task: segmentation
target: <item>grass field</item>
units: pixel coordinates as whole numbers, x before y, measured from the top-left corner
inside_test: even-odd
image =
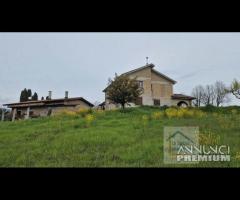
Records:
[[[80,112],[76,113],[70,112],[63,113],[53,117],[42,118],[11,122],[0,122],[0,167],[240,167],[240,109],[237,107],[219,108],[209,109],[203,108],[199,115],[193,113],[188,116],[180,114],[176,116],[170,112],[166,117],[159,108],[147,107],[127,109],[124,113],[118,110],[112,111],[103,111],[88,113]],[[200,164],[184,165],[165,165],[163,162],[163,126],[199,126],[200,133],[205,139],[205,141],[210,143],[217,138],[220,144],[230,145],[231,149],[231,162],[201,162]]]

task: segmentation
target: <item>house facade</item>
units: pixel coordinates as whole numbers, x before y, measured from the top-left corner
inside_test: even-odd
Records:
[[[65,98],[57,99],[53,99],[51,98],[51,94],[50,92],[47,100],[30,101],[14,103],[6,104],[3,105],[8,107],[12,109],[12,122],[16,119],[25,119],[39,117],[48,116],[53,115],[62,110],[70,110],[74,111],[74,110],[82,108],[87,109],[92,108],[94,105],[85,99],[81,97],[68,98],[68,96],[65,96]]]
[[[121,75],[126,75],[130,78],[136,78],[140,87],[143,89],[143,94],[134,102],[130,102],[130,106],[142,105],[157,106],[192,106],[192,100],[196,98],[189,96],[181,94],[173,94],[173,87],[176,81],[161,73],[154,69],[155,66],[152,64],[147,64],[147,65],[125,73]],[[105,92],[105,109],[112,109],[120,106],[110,101],[107,96],[107,87],[102,91]]]

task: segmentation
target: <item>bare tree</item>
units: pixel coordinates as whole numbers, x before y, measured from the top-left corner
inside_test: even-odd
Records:
[[[203,95],[202,100],[201,102],[205,105],[211,105],[209,104],[213,105],[214,103],[214,99],[215,101],[216,97],[213,85],[206,85],[204,89],[204,91]]]
[[[227,89],[225,85],[222,81],[217,81],[214,85],[214,89],[216,97],[216,104],[218,108],[219,106],[219,105],[225,102],[229,101]]]
[[[202,100],[204,92],[204,90],[203,86],[199,85],[195,87],[192,92],[192,96],[196,98],[193,102],[195,105],[195,106],[200,107]]]
[[[199,85],[194,88],[192,92],[192,96],[196,98],[194,102],[195,106],[199,107],[202,105],[200,104],[209,105],[214,105],[218,106],[225,102],[229,102],[230,100],[230,99],[227,94],[234,90],[232,89],[227,89],[225,85],[222,81],[218,81],[213,85],[207,85],[203,87],[202,85]],[[239,84],[239,89],[240,87],[240,82]],[[239,99],[240,97],[240,93],[239,94]],[[232,87],[233,88],[237,86]],[[239,91],[240,92],[240,88]]]

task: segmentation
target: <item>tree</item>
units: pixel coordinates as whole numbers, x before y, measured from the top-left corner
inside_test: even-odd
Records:
[[[38,100],[38,96],[36,92],[35,91],[33,97],[32,95],[32,100]]]
[[[195,105],[195,106],[200,107],[202,100],[204,92],[204,90],[203,86],[199,85],[195,87],[192,92],[192,96],[196,98],[193,102]]]
[[[229,90],[227,91],[230,92],[237,98],[240,99],[240,82],[236,79],[234,79],[231,85]]]
[[[27,92],[27,94],[28,100],[31,96],[32,98],[32,93],[31,89],[28,89]]]
[[[28,101],[28,92],[26,88],[25,89],[21,91],[20,98],[20,102],[23,102]]]
[[[23,95],[23,91],[22,89],[20,96],[20,102],[23,102],[24,100]]]
[[[44,100],[44,97],[42,95],[41,100]]]
[[[228,101],[229,100],[227,95],[228,95],[227,89],[225,85],[222,81],[217,81],[214,85],[214,89],[216,97],[216,104],[218,108],[219,106],[219,105],[223,103]]]
[[[205,105],[213,105],[214,103],[215,98],[216,100],[215,90],[214,92],[214,87],[211,85],[206,85],[204,89],[204,92],[202,98],[202,103]]]
[[[117,104],[121,104],[123,110],[125,108],[125,104],[135,101],[142,93],[142,89],[139,86],[136,80],[137,79],[131,79],[126,76],[127,75],[123,75],[117,76],[119,75],[115,74],[115,78],[113,80],[109,79],[109,83],[108,87],[106,91],[107,98]]]
[[[38,96],[36,92],[33,94],[33,95],[32,97],[32,93],[31,89],[26,89],[25,87],[25,89],[21,91],[20,98],[20,102],[25,102],[30,100],[30,99],[34,100],[38,100]]]

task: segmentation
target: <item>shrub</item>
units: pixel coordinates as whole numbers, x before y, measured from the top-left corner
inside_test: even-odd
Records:
[[[183,108],[179,108],[181,109],[177,110],[177,116],[178,118],[182,118],[182,117],[186,116],[187,112],[187,110]]]
[[[81,108],[77,110],[76,113],[81,116],[84,117],[88,114],[92,113],[92,110],[91,109]]]
[[[165,110],[165,113],[168,118],[171,118],[179,116],[178,115],[178,110],[175,108],[169,108]]]
[[[193,117],[200,118],[206,115],[205,114],[203,111],[197,109],[187,108],[176,108],[172,107],[165,110],[165,115],[169,118],[175,118],[173,117],[182,118],[188,118],[188,117],[192,118]]]
[[[159,111],[155,112],[154,112],[151,117],[152,117],[152,119],[156,120],[161,119],[164,113]]]

